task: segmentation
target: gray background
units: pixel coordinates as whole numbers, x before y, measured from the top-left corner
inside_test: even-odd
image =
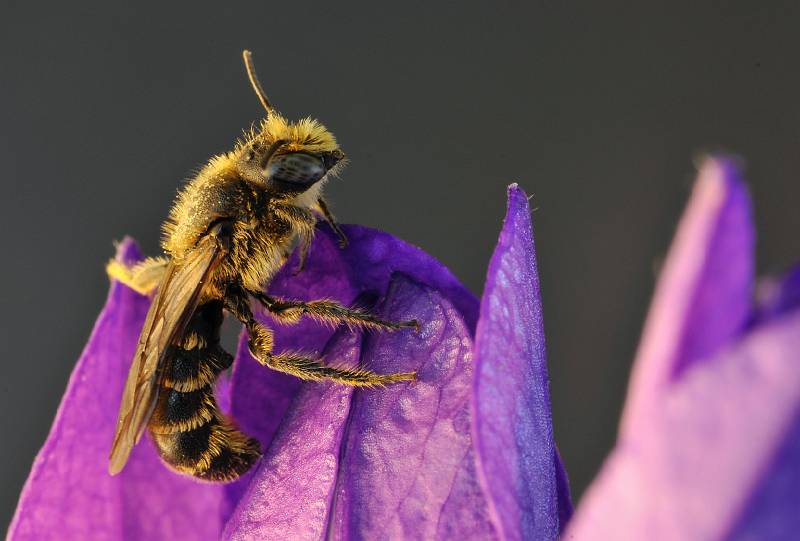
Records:
[[[240,49],[252,48],[268,94],[287,116],[315,115],[335,132],[352,161],[342,180],[330,185],[330,197],[341,220],[382,228],[426,249],[445,263],[478,295],[505,208],[505,185],[516,180],[532,195],[546,317],[555,431],[577,498],[590,480],[613,441],[629,369],[653,284],[655,263],[663,256],[690,187],[696,153],[722,148],[745,156],[757,213],[759,270],[780,270],[797,255],[800,86],[798,67],[800,12],[796,7],[753,8],[751,2],[627,4],[556,2],[498,3],[475,6],[463,3],[361,2],[357,9],[330,2],[282,2],[250,4],[137,2],[128,7],[68,1],[44,5],[5,1],[0,24],[0,162],[3,191],[2,339],[4,375],[0,381],[0,522],[8,521],[34,455],[43,441],[65,385],[108,290],[102,265],[113,252],[111,241],[129,233],[155,254],[160,226],[180,180],[211,155],[224,150],[261,112],[242,71]]]

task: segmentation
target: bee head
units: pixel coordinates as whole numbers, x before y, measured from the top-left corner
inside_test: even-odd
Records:
[[[267,190],[277,195],[294,197],[311,192],[316,196],[329,175],[335,175],[346,164],[345,155],[340,149],[334,135],[315,119],[307,118],[294,122],[288,121],[270,104],[256,76],[250,52],[244,51],[246,69],[252,85],[266,111],[266,116],[257,130],[253,130],[237,148],[241,173],[250,180],[264,184]]]

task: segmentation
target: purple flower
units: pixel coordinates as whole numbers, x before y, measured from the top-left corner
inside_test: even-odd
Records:
[[[564,538],[572,540],[795,540],[800,532],[800,317],[800,270],[759,287],[754,304],[754,234],[749,198],[732,163],[723,159],[706,160],[659,280],[636,359],[617,444],[580,504]]]
[[[148,438],[135,448],[124,471],[114,478],[106,474],[107,458],[123,384],[149,301],[116,282],[71,378],[48,439],[36,459],[9,531],[9,539],[363,539],[556,539],[571,511],[566,479],[553,440],[541,310],[528,205],[523,191],[511,186],[506,220],[489,271],[482,305],[442,265],[423,252],[387,234],[356,226],[346,228],[351,246],[342,252],[328,228],[320,228],[304,270],[298,277],[283,271],[271,285],[270,292],[284,297],[307,299],[326,297],[367,306],[389,320],[418,319],[421,332],[355,333],[344,329],[334,330],[307,321],[295,326],[276,326],[276,349],[316,349],[339,364],[364,364],[379,371],[418,370],[419,382],[372,390],[355,389],[335,384],[306,383],[262,367],[251,358],[242,340],[230,380],[222,379],[218,388],[220,403],[230,409],[244,430],[261,441],[265,456],[249,474],[231,485],[204,484],[175,474],[161,465]],[[117,257],[127,262],[141,257],[132,240],[121,244]]]

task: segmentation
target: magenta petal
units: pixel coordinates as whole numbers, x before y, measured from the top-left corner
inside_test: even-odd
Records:
[[[800,348],[800,314],[794,305],[795,279],[791,274],[780,286],[773,303],[766,302],[765,322],[744,335],[740,334],[752,286],[752,231],[746,194],[725,162],[707,161],[670,253],[668,263],[659,284],[635,368],[623,426],[617,446],[584,496],[565,536],[576,541],[600,539],[637,540],[795,539],[800,525],[800,377],[796,355]],[[676,366],[683,370],[674,378]]]
[[[381,389],[352,389],[336,384],[304,384],[290,408],[256,474],[228,524],[226,534],[232,539],[371,539],[394,538],[425,539],[492,539],[493,531],[487,515],[485,501],[476,481],[469,429],[469,403],[471,372],[471,340],[469,330],[458,310],[438,292],[397,274],[389,288],[383,310],[378,310],[385,318],[396,320],[416,318],[423,324],[420,333],[409,330],[363,336],[345,331],[335,337],[325,352],[330,362],[350,364],[360,356],[360,365],[382,372],[419,369],[419,381],[414,384],[400,383]]]
[[[703,164],[689,204],[680,223],[656,288],[632,374],[630,388],[623,418],[623,431],[647,422],[648,409],[660,401],[672,382],[690,365],[711,356],[723,345],[740,334],[747,324],[750,313],[754,276],[753,256],[754,234],[748,195],[733,164],[725,159],[707,159]]]
[[[755,326],[790,312],[800,307],[800,265],[797,265],[783,276],[760,279],[756,291],[756,306],[750,324]]]
[[[295,276],[296,255],[287,263],[270,286],[270,294],[285,298],[308,300],[328,298],[350,305],[363,291],[383,296],[393,272],[402,272],[438,290],[456,307],[472,330],[477,318],[477,301],[443,265],[420,250],[386,233],[358,226],[343,226],[351,242],[345,251],[340,249],[335,236],[328,227],[322,226],[315,237],[305,269]],[[233,378],[233,413],[245,431],[259,438],[263,446],[267,447],[292,398],[300,390],[301,382],[295,378],[266,369],[251,358],[243,338],[241,342]],[[320,351],[334,331],[330,328],[308,320],[293,326],[279,325],[262,313],[260,318],[275,329],[275,351],[288,350]]]
[[[351,282],[356,285],[359,291],[385,292],[392,276],[395,272],[403,273],[417,282],[433,288],[452,305],[465,322],[470,332],[474,332],[479,307],[476,299],[453,275],[445,266],[422,250],[384,232],[360,226],[348,226],[344,228],[350,241],[349,247],[340,253],[349,270]],[[324,228],[329,243],[334,241],[328,228]]]
[[[586,494],[570,524],[566,537],[575,541],[600,539],[631,540],[683,540],[744,539],[796,539],[800,519],[797,512],[800,495],[800,439],[797,428],[800,408],[800,372],[796,358],[800,347],[800,314],[796,313],[774,321],[708,361],[693,367],[650,414],[647,420],[620,442]]]
[[[219,509],[222,493],[218,487],[199,484],[171,472],[162,465],[147,437],[136,447],[126,468],[119,476],[112,477],[107,473],[108,455],[114,431],[121,393],[141,327],[149,304],[148,299],[115,282],[86,347],[72,374],[48,438],[36,458],[22,494],[7,537],[14,540],[71,539],[209,539],[218,536],[221,528]],[[127,239],[119,246],[117,258],[127,262],[139,259],[139,252],[132,240]]]
[[[436,289],[453,305],[472,331],[477,319],[478,303],[472,294],[440,263],[426,253],[386,233],[359,226],[344,226],[350,242],[345,250],[339,249],[336,237],[328,226],[319,227],[304,270],[295,276],[296,255],[287,263],[270,285],[270,293],[279,297],[308,300],[327,298],[351,305],[364,291],[380,297],[385,293],[393,273],[401,272]],[[268,448],[294,397],[304,385],[296,378],[275,372],[258,364],[248,353],[246,339],[241,339],[232,379],[232,411],[244,431],[258,438],[264,449]],[[275,329],[276,351],[291,350],[320,351],[333,333],[333,329],[311,321],[289,326],[277,324],[262,313],[260,317]],[[236,505],[250,481],[248,477],[226,487],[228,511]]]
[[[796,540],[800,527],[800,513],[798,513],[798,502],[800,502],[800,416],[796,413],[791,425],[786,431],[785,439],[771,459],[767,462],[758,482],[752,489],[746,505],[727,538],[730,541],[744,541],[759,540],[782,541]]]
[[[555,448],[552,425],[540,289],[536,264],[530,211],[525,193],[514,184],[509,187],[508,211],[497,247],[490,263],[476,335],[476,363],[473,402],[473,423],[481,484],[489,496],[493,521],[505,540],[554,540],[560,532],[560,512],[564,519],[568,518],[570,507],[566,479]]]
[[[329,504],[337,476],[340,443],[350,405],[353,388],[333,383],[323,383],[303,386],[252,479],[239,505],[229,522],[222,538],[241,540],[259,539],[263,540],[320,539],[324,537]],[[327,358],[334,359],[341,366],[357,366],[360,356],[361,336],[345,331],[336,335],[324,352]]]
[[[362,355],[362,364],[380,372],[418,370],[418,381],[413,384],[396,384],[383,389],[355,391],[340,457],[339,476],[331,505],[330,529],[333,539],[492,539],[493,531],[488,519],[485,500],[475,481],[471,443],[469,411],[472,345],[469,329],[457,309],[438,292],[399,275],[392,281],[381,315],[390,320],[418,319],[422,326],[419,334],[411,331],[367,335]]]

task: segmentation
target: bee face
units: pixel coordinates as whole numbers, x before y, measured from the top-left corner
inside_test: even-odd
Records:
[[[286,151],[260,148],[255,146],[246,152],[239,162],[238,167],[240,174],[253,183],[262,186],[268,191],[276,194],[297,195],[302,194],[324,179],[328,173],[336,167],[344,158],[344,154],[338,150],[330,152],[316,153],[305,151]]]
[[[275,109],[267,98],[255,74],[250,53],[245,50],[244,57],[247,72],[253,87],[267,114],[257,131],[253,128],[237,146],[234,153],[240,175],[251,182],[263,185],[274,194],[296,196],[307,193],[311,187],[318,186],[311,192],[319,192],[319,183],[331,172],[341,168],[345,159],[333,134],[317,121],[309,117],[290,123]]]
[[[328,173],[342,163],[345,154],[336,147],[331,135],[331,141],[324,145],[314,144],[288,137],[293,130],[289,130],[285,139],[263,132],[255,136],[251,142],[244,146],[239,161],[239,172],[251,181],[265,187],[267,191],[277,194],[296,195],[302,194],[324,179]],[[321,128],[320,124],[314,123],[315,127]]]

